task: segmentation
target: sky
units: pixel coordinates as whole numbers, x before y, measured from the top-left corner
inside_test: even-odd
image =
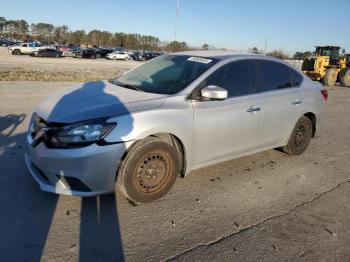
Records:
[[[105,0],[73,1],[63,0],[52,2],[46,0],[26,1],[16,4],[12,1],[0,0],[0,15],[8,19],[25,19],[28,23],[47,22],[57,26],[65,24],[72,30],[84,29],[88,31],[93,29],[106,30],[112,32],[119,32],[149,34],[157,36],[163,41],[171,41],[175,39],[175,27],[177,23],[177,33],[176,40],[185,41],[192,46],[200,46],[205,43],[213,46],[244,51],[255,46],[263,50],[267,38],[267,51],[280,49],[292,55],[296,51],[313,50],[315,45],[322,45],[326,44],[339,45],[350,52],[350,0],[190,0],[179,0],[179,18],[176,23],[176,0]]]

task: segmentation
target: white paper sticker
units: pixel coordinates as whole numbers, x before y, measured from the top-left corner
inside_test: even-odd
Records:
[[[213,61],[210,59],[199,57],[191,57],[186,60],[190,61],[206,64],[208,64]]]

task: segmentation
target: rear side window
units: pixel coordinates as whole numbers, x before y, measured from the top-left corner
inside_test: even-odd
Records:
[[[211,85],[215,85],[224,88],[228,91],[228,97],[232,97],[253,94],[257,92],[255,88],[253,79],[254,73],[254,65],[252,61],[238,61],[240,62],[235,62],[225,65],[220,68],[207,78],[205,82],[205,86]]]
[[[292,87],[292,81],[290,72],[287,66],[284,65],[280,63],[269,61],[259,61],[258,63],[260,67],[260,84],[259,86],[261,91],[269,91],[281,89],[288,88]]]
[[[291,75],[292,75],[292,79],[293,87],[297,87],[300,86],[303,80],[303,79],[302,75],[295,70],[294,69],[290,69]]]

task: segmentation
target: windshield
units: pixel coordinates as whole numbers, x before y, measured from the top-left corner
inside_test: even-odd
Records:
[[[339,49],[337,48],[318,47],[317,46],[316,53],[317,54],[321,56],[328,56],[334,59],[335,59],[339,58]]]
[[[194,57],[182,55],[163,55],[158,57],[157,57],[127,73],[117,78],[110,80],[111,83],[121,86],[141,91],[162,94],[174,94],[182,90],[205,71],[218,61],[212,58],[208,59],[209,58]]]

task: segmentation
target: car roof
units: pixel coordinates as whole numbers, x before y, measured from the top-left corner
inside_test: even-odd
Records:
[[[208,58],[213,58],[217,59],[222,60],[229,58],[241,56],[263,56],[259,54],[248,53],[231,51],[208,50],[195,50],[193,51],[186,51],[174,53],[173,54],[177,55],[181,55],[198,56]]]

